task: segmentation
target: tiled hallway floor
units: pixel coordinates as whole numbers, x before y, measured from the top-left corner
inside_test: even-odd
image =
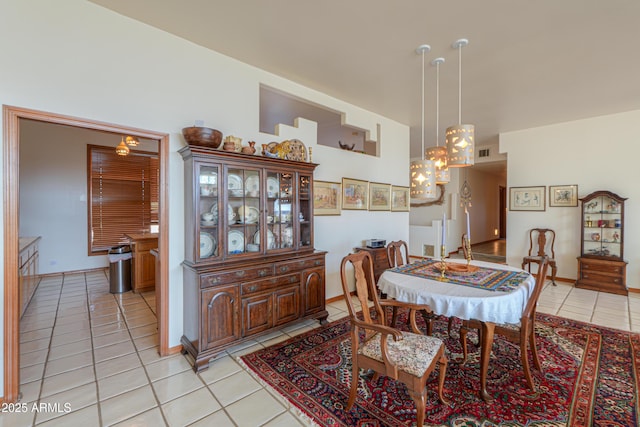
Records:
[[[235,358],[317,327],[317,321],[306,321],[259,338],[240,347],[233,348],[210,363],[210,368],[197,375],[193,371],[187,357],[179,354],[164,358],[158,357],[154,295],[150,294],[109,294],[108,278],[102,271],[83,274],[66,274],[44,277],[21,322],[21,401],[30,409],[36,404],[49,403],[48,411],[0,414],[0,426],[80,426],[85,427],[115,425],[128,426],[283,426],[305,425],[284,403],[259,384],[236,362]],[[625,330],[640,331],[640,313],[640,296],[636,294],[626,297],[577,289],[559,282],[557,288],[547,284],[540,298],[539,311]],[[329,322],[347,316],[344,300],[328,304]]]

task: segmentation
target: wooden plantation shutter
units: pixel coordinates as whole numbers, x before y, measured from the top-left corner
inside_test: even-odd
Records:
[[[148,232],[152,224],[158,224],[158,207],[159,193],[158,189],[159,165],[157,154],[132,150],[128,156],[118,156],[112,147],[93,146],[88,145],[89,173],[89,194],[91,203],[89,203],[89,254],[103,253],[112,247],[126,241],[124,234]]]

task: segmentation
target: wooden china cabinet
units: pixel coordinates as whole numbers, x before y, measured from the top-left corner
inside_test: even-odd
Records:
[[[624,259],[624,204],[626,199],[608,191],[596,191],[581,199],[582,205],[581,228],[581,254],[578,258],[578,278],[575,283],[575,287],[624,295],[628,294],[626,286],[626,267],[627,263]]]
[[[249,155],[197,146],[188,146],[180,150],[184,160],[185,186],[185,251],[183,292],[184,296],[184,334],[181,340],[184,350],[195,358],[194,370],[198,372],[208,367],[208,361],[226,348],[291,323],[310,318],[326,323],[328,313],[325,308],[325,252],[314,250],[313,231],[313,172],[317,164]]]

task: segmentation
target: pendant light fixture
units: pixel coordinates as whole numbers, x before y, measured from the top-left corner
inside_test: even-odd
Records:
[[[427,148],[425,155],[427,159],[434,161],[435,169],[436,184],[445,184],[450,182],[450,173],[448,167],[448,152],[446,146],[439,146],[439,65],[445,62],[444,58],[440,57],[435,59],[430,63],[436,67],[436,146]]]
[[[128,146],[125,143],[124,137],[123,136],[121,142],[116,148],[116,153],[121,156],[126,156],[129,154],[130,150]]]
[[[410,197],[418,199],[436,199],[435,169],[435,163],[431,160],[425,159],[424,137],[425,131],[425,127],[424,123],[425,117],[425,54],[430,51],[430,46],[425,44],[420,46],[416,49],[417,53],[422,55],[422,90],[421,135],[421,152],[422,160],[411,162],[410,169]]]
[[[133,136],[127,136],[125,139],[126,144],[131,147],[135,147],[139,145],[139,139]]]
[[[462,57],[461,53],[462,47],[468,45],[468,39],[460,39],[453,43],[453,47],[458,49],[459,58],[458,101],[458,124],[447,128],[446,133],[446,142],[448,153],[448,167],[462,167],[473,166],[474,162],[474,125],[466,124],[462,124],[461,117],[461,111],[462,93],[461,89],[462,73]]]

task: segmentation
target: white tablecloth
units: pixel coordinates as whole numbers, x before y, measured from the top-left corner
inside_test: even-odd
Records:
[[[381,276],[378,282],[378,288],[389,297],[401,301],[425,305],[429,305],[434,313],[450,317],[454,316],[465,320],[474,319],[487,322],[502,323],[518,323],[535,284],[535,278],[530,274],[517,288],[510,292],[492,291],[408,275],[387,270]],[[502,270],[519,271],[523,270],[505,265],[472,260],[472,265]],[[466,264],[466,260],[447,260],[447,262],[462,262]]]

